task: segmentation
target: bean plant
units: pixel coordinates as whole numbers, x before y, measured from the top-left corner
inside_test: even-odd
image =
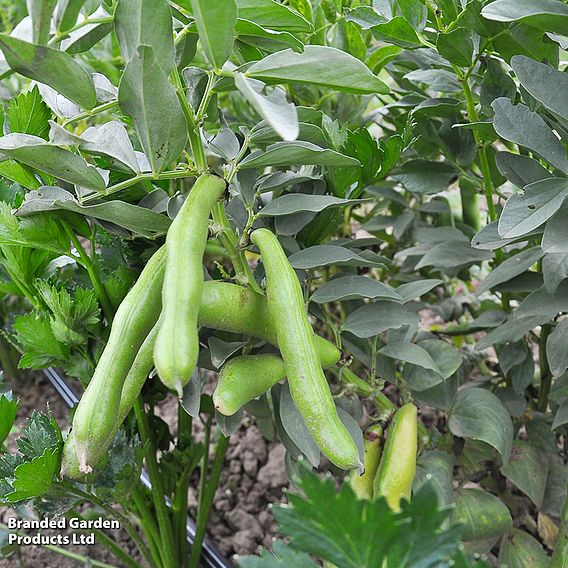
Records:
[[[236,560],[240,566],[434,567],[441,566],[568,567],[567,469],[568,383],[568,207],[568,76],[563,69],[568,45],[568,3],[555,0],[0,0],[0,92],[2,99],[0,150],[0,361],[4,377],[0,405],[0,503],[41,516],[87,517],[95,511],[119,521],[137,550],[135,558],[102,529],[95,534],[121,566],[197,567],[229,440],[250,416],[266,438],[284,445],[289,504],[272,509],[284,539],[257,555]],[[22,370],[59,369],[84,396],[64,431],[50,413],[33,412],[23,427],[14,427],[19,405],[10,388],[28,389]],[[194,485],[199,495],[192,544],[187,539],[188,490]],[[176,402],[176,425],[168,425],[156,412],[166,398]],[[50,547],[85,564],[109,566],[61,548]],[[17,451],[9,451],[6,440],[17,430]],[[16,546],[1,546],[1,554],[18,555]]]

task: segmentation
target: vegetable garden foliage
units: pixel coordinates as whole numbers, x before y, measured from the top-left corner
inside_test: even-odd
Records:
[[[510,566],[566,566],[568,545],[562,505],[568,481],[565,440],[568,417],[568,245],[566,241],[568,182],[568,80],[562,66],[568,44],[568,4],[559,0],[289,0],[117,0],[30,0],[0,7],[3,29],[0,38],[3,107],[0,146],[0,251],[3,329],[0,356],[6,376],[16,377],[13,349],[20,351],[19,368],[59,367],[86,387],[104,350],[117,348],[111,327],[121,303],[173,225],[177,263],[168,261],[164,299],[171,321],[188,313],[189,362],[179,362],[181,337],[159,337],[158,360],[169,347],[184,377],[161,371],[169,386],[181,391],[176,437],[153,411],[168,392],[151,368],[158,327],[148,320],[126,364],[127,381],[98,389],[113,400],[87,399],[93,417],[108,401],[105,438],[96,439],[101,463],[78,462],[72,433],[66,442],[52,416],[33,413],[18,443],[18,453],[0,455],[1,502],[33,505],[38,511],[76,516],[85,501],[121,520],[147,563],[153,566],[196,566],[227,443],[247,411],[267,436],[285,444],[288,477],[305,492],[275,514],[291,544],[240,562],[245,566],[314,566],[311,554],[339,566],[412,566],[469,565],[475,552]],[[407,487],[387,492],[391,480],[373,479],[377,501],[358,500],[347,482],[336,495],[332,484],[304,473],[301,463],[318,468],[321,448],[339,467],[353,468],[358,459],[334,460],[334,439],[365,457],[363,431],[385,426],[388,456],[374,466],[380,474],[396,457],[387,426],[396,408],[413,403],[419,407],[417,467],[411,504]],[[203,230],[211,207],[207,242],[178,229],[192,223],[172,223],[200,175],[227,186],[195,226]],[[197,538],[190,555],[185,537],[188,486],[196,468],[200,473]],[[331,401],[320,378],[308,387],[281,381],[298,359],[320,376],[324,365],[334,397]],[[6,440],[19,404],[6,393],[0,397],[0,441]],[[309,410],[323,387],[322,409],[335,417],[315,432]],[[223,389],[213,397],[201,393],[207,369],[221,373]],[[98,537],[127,566],[138,565],[107,536]],[[199,444],[190,436],[193,419],[205,423],[206,440]],[[151,493],[135,480],[144,461],[154,487]],[[89,411],[78,443],[88,447],[93,423]],[[273,275],[298,275],[300,292]],[[308,349],[291,347],[301,326]],[[278,236],[273,248],[262,242],[265,229]],[[238,377],[250,382],[257,375],[262,383],[239,388]],[[292,297],[295,316],[286,321],[286,304]],[[405,441],[405,457],[416,442],[412,433]],[[199,327],[199,354],[195,349],[195,324]],[[125,425],[111,423],[116,412]]]

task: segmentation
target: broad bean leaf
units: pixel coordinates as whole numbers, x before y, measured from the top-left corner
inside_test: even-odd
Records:
[[[366,65],[347,53],[332,47],[311,45],[305,47],[303,53],[297,53],[290,49],[272,54],[255,63],[246,71],[245,75],[254,78],[270,83],[300,83],[316,85],[354,94],[385,94],[389,92],[388,86],[370,71]]]
[[[417,315],[409,311],[399,304],[395,302],[383,300],[379,300],[373,303],[365,305],[348,315],[341,330],[350,332],[358,337],[365,338],[373,337],[389,329],[396,329],[406,325],[410,325],[418,323],[419,319]]]
[[[463,538],[466,542],[479,541],[498,536],[508,532],[512,527],[513,521],[508,508],[495,495],[477,488],[467,488],[459,491],[456,495],[455,509],[452,513],[451,519],[453,523],[460,523],[464,525]]]
[[[237,20],[237,5],[235,0],[217,0],[213,3],[209,0],[191,0],[192,6],[201,44],[209,61],[215,69],[220,69],[231,55],[235,36],[235,28]]]
[[[435,162],[424,160],[409,160],[393,173],[393,177],[398,181],[404,185],[407,190],[417,194],[434,194],[445,190],[456,176],[456,171],[451,165],[441,162]]]
[[[506,282],[528,270],[532,266],[542,258],[543,254],[543,250],[539,247],[533,247],[514,255],[506,260],[490,272],[477,289],[477,293],[480,294],[493,288],[504,282]]]
[[[259,215],[262,216],[276,217],[301,212],[319,212],[327,208],[358,204],[361,200],[356,200],[344,199],[328,195],[311,195],[299,193],[286,194],[272,201],[260,210]]]
[[[551,173],[538,162],[538,161],[527,156],[510,153],[510,152],[501,151],[496,153],[496,164],[501,174],[507,178],[512,183],[521,189],[530,184],[551,177]]]
[[[166,74],[157,59],[152,47],[141,45],[126,66],[119,88],[119,103],[122,110],[131,117],[153,172],[157,174],[177,160],[185,145],[187,137],[187,123],[174,89],[169,82]]]
[[[61,51],[45,46],[38,46],[0,32],[0,47],[8,63],[13,70],[27,77],[50,86],[68,99],[76,103],[83,108],[90,109],[96,105],[96,92],[91,78],[85,70],[69,55]]]
[[[538,540],[527,532],[513,528],[510,534],[505,537],[501,543],[499,554],[499,564],[511,568],[523,568],[526,566],[547,566],[550,560],[545,550]]]
[[[428,351],[419,345],[405,342],[393,342],[386,345],[379,350],[379,353],[387,357],[415,365],[428,370],[434,371],[441,378],[442,372]]]
[[[557,325],[549,336],[546,345],[546,352],[550,370],[554,376],[560,376],[568,370],[568,351],[566,348],[568,341],[568,317],[556,323]]]
[[[568,208],[561,206],[559,210],[546,222],[543,238],[541,244],[542,250],[547,253],[568,253],[568,243],[565,237],[565,231],[568,221]]]
[[[568,120],[568,96],[566,92],[568,88],[568,75],[555,69],[550,65],[538,62],[524,56],[516,56],[511,59],[511,64],[521,84],[532,96],[543,104],[546,108],[565,120]]]
[[[542,260],[542,269],[544,280],[544,285],[547,291],[551,294],[555,293],[558,287],[568,276],[568,253],[547,253]]]
[[[246,77],[240,73],[234,73],[235,85],[239,91],[245,98],[284,141],[297,140],[300,129],[296,107],[293,103],[288,102],[286,94],[281,88],[275,88],[267,94],[264,94],[265,84],[260,81]]]
[[[170,8],[166,0],[119,0],[114,17],[114,25],[121,51],[127,63],[137,55],[138,46],[145,45],[153,48],[157,60],[166,74],[174,67],[174,49],[172,19]]]
[[[62,32],[70,29],[75,25],[79,16],[81,9],[85,3],[86,0],[58,0],[53,16],[53,21],[57,31]]]
[[[70,33],[68,37],[61,42],[61,48],[66,52],[70,54],[74,54],[86,52],[103,39],[107,35],[113,31],[113,24],[110,22],[97,22],[95,23],[86,25]],[[101,18],[109,18],[109,14],[104,8],[100,7],[96,12],[90,16],[95,20]]]
[[[498,227],[499,235],[505,238],[516,238],[531,232],[547,221],[562,205],[568,195],[568,180],[561,178],[549,178],[527,185],[523,194],[513,194],[506,203],[500,218]]]
[[[288,142],[278,142],[267,147],[265,151],[256,151],[248,155],[239,165],[239,169],[254,168],[258,168],[270,166],[311,165],[340,166],[359,166],[360,162],[356,159],[345,155],[330,149],[325,149],[308,142],[298,141],[290,141]]]
[[[304,33],[308,33],[313,31],[313,26],[302,14],[288,6],[281,3],[276,0],[237,0],[238,12],[238,17],[255,23],[273,30]]]
[[[514,106],[509,98],[498,98],[491,104],[494,111],[494,127],[496,132],[505,139],[530,149],[536,152],[561,171],[568,173],[568,161],[564,147],[541,116],[530,110],[525,105],[521,104]]]
[[[458,27],[447,33],[439,34],[437,40],[436,44],[439,54],[452,63],[456,65],[466,67],[470,65],[473,55],[474,45],[469,31],[463,27]]]
[[[509,414],[497,397],[487,390],[479,388],[466,388],[458,393],[456,400],[450,413],[449,422],[450,431],[456,436],[482,441],[494,447],[500,454],[504,464],[508,463],[512,449],[513,433],[513,426]]]
[[[70,151],[48,143],[44,139],[25,134],[13,133],[0,138],[0,152],[9,156],[17,161],[76,185],[97,191],[102,191],[105,187],[105,181],[94,167],[89,165],[83,158]]]
[[[533,502],[536,506],[540,508],[542,504],[546,488],[549,466],[548,459],[548,455],[536,447],[527,442],[517,441],[513,448],[510,461],[501,467],[501,471],[515,486],[526,494]]]
[[[381,267],[386,265],[383,264],[384,258],[369,252],[359,254],[344,247],[329,244],[327,245],[316,245],[302,250],[293,254],[289,257],[289,261],[294,268],[307,270],[308,269],[336,264],[336,265],[355,266]]]
[[[434,339],[428,339],[418,343],[419,346],[430,355],[431,359],[435,362],[437,369],[429,369],[423,366],[420,367],[415,364],[407,365],[404,370],[404,374],[410,388],[415,391],[423,391],[431,388],[442,382],[447,380],[458,371],[462,363],[462,357],[459,351],[450,344],[445,341]]]
[[[443,281],[438,279],[426,279],[424,280],[420,280],[413,282],[402,284],[396,288],[396,292],[407,302],[415,299],[429,292],[434,288],[444,283]]]
[[[548,32],[554,32],[563,35],[568,35],[568,6],[564,3],[558,0],[498,0],[485,5],[481,12],[483,17],[492,20],[500,22],[522,22]]]
[[[373,299],[389,299],[401,302],[402,298],[397,291],[388,285],[374,279],[363,276],[355,275],[344,275],[346,276],[336,277],[319,287],[311,296],[311,300],[319,304],[331,302],[339,300],[345,300],[366,298]]]

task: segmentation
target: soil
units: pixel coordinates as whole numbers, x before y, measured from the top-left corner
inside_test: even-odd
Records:
[[[258,553],[259,546],[269,546],[276,534],[277,526],[270,511],[270,505],[283,501],[283,490],[288,484],[284,464],[284,450],[281,444],[267,442],[251,419],[247,417],[239,430],[231,438],[208,526],[208,533],[212,542],[225,557]],[[44,411],[49,407],[62,429],[67,426],[67,407],[47,379],[41,374],[27,376],[14,384],[14,395],[22,400],[16,426],[22,426],[33,409]],[[37,568],[70,568],[83,565],[83,563],[48,550],[42,546],[21,546],[19,559],[15,556],[0,560],[0,568],[30,567]],[[64,547],[67,551],[116,566],[121,565],[103,546],[72,545]],[[158,413],[175,429],[176,403],[172,397],[163,403]],[[128,536],[122,531],[108,531],[122,547],[134,551]],[[190,514],[194,515],[197,503],[196,480],[189,492]],[[0,522],[5,522],[9,516],[14,516],[14,510],[0,507]],[[195,421],[195,435],[199,439],[203,433],[199,423]],[[13,440],[8,444],[13,450]],[[48,530],[41,534],[50,534]]]

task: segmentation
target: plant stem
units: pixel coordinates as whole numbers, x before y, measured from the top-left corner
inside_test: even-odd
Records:
[[[202,547],[206,529],[207,522],[219,480],[226,450],[228,446],[229,438],[219,433],[215,455],[205,490],[203,495],[200,493],[196,532],[189,563],[189,568],[198,568],[200,559]]]
[[[539,345],[540,375],[540,384],[539,397],[537,403],[537,410],[544,412],[546,411],[548,404],[548,397],[551,389],[552,381],[552,376],[549,365],[546,350],[548,338],[551,332],[551,328],[550,324],[544,324],[542,328]]]
[[[11,344],[6,341],[2,335],[0,335],[0,367],[10,381],[16,381],[19,377],[18,365],[16,360],[17,354]]]
[[[70,36],[72,32],[76,31],[88,25],[98,24],[105,23],[113,23],[113,16],[105,16],[107,17],[91,18],[86,18],[81,22],[70,28],[61,33],[57,32],[54,35],[49,41],[48,43],[49,47],[58,43],[62,40]]]
[[[136,484],[131,495],[139,514],[139,523],[146,536],[151,555],[154,561],[157,566],[162,566],[162,561],[160,549],[160,539],[158,529],[155,523],[154,518],[147,504],[143,490],[140,485]]]
[[[98,192],[85,196],[82,201],[87,202],[111,195],[145,180],[162,180],[186,178],[195,176],[196,172],[188,169],[176,170],[162,172],[158,174],[148,173],[142,173],[107,188],[102,192]]]
[[[118,100],[113,100],[95,107],[93,109],[85,111],[73,117],[66,119],[62,124],[63,127],[65,127],[72,123],[77,122],[118,106]]]
[[[188,467],[180,472],[177,480],[174,498],[172,504],[174,530],[177,541],[179,557],[181,561],[181,568],[185,568],[187,564],[188,554],[187,531],[186,527],[187,521],[188,499],[188,493],[192,468]],[[177,449],[187,455],[190,451],[191,445],[192,417],[184,410],[182,403],[178,403],[178,434]]]
[[[93,531],[97,536],[97,542],[106,548],[113,554],[126,566],[130,568],[139,568],[138,563],[133,560],[115,541],[100,529],[79,529],[83,532]],[[72,510],[66,515],[70,518],[85,519],[78,511]]]
[[[81,265],[86,269],[98,299],[103,309],[103,313],[110,324],[113,320],[115,310],[99,277],[96,267],[91,258],[86,252],[80,241],[66,221],[61,221],[63,228],[77,251],[79,255]]]
[[[147,417],[140,400],[137,400],[134,406],[139,432],[141,437],[142,445],[146,448],[145,455],[145,459],[149,477],[152,484],[152,495],[154,504],[156,511],[160,533],[162,540],[162,544],[161,548],[164,568],[175,568],[178,564],[175,557],[175,548],[171,523],[165,501],[165,495],[161,477],[156,457],[156,449],[151,434]]]

